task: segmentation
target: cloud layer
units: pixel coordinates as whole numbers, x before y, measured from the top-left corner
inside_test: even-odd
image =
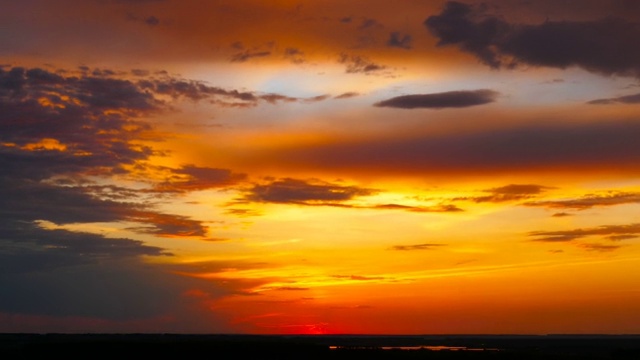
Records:
[[[640,76],[640,50],[635,44],[640,34],[640,22],[632,22],[619,18],[606,18],[588,21],[555,21],[551,20],[537,24],[511,23],[498,16],[487,12],[486,7],[459,2],[449,1],[445,5],[441,13],[427,18],[424,24],[429,31],[438,38],[438,46],[457,46],[462,50],[472,54],[485,64],[493,68],[512,67],[520,64],[527,65],[561,68],[577,66],[596,73],[635,76]]]
[[[498,94],[497,92],[485,88],[480,90],[466,91],[453,91],[440,93],[407,95],[395,97],[375,103],[374,105],[378,107],[389,107],[406,109],[425,108],[435,109],[450,108],[461,108],[486,104],[494,102]]]

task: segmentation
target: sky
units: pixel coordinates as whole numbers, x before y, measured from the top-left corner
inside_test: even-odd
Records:
[[[349,334],[640,334],[640,46],[640,2],[629,0],[495,0],[473,1],[409,0],[215,0],[0,0],[0,311],[0,332],[117,333]]]

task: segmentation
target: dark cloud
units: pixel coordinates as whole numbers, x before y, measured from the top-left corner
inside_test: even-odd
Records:
[[[344,93],[343,93],[334,97],[336,99],[345,99],[355,97],[360,95],[359,93],[355,92],[346,92]]]
[[[634,238],[640,235],[640,224],[630,224],[628,225],[607,225],[590,228],[555,231],[536,231],[529,233],[529,236],[534,237],[534,241],[551,242],[568,242],[594,236],[615,241],[626,239]]]
[[[563,212],[558,212],[560,213],[555,213],[551,216],[554,217],[565,217],[572,216],[574,215],[569,213]]]
[[[148,16],[150,17],[146,17],[144,21],[147,25],[151,26],[155,26],[159,24],[160,22],[160,21],[157,17],[153,16]]]
[[[369,59],[365,57],[357,55],[350,55],[344,53],[340,55],[339,62],[346,65],[346,73],[359,73],[370,74],[377,73],[383,70],[387,69],[387,67],[383,65],[377,64],[373,62]]]
[[[304,102],[311,103],[323,101],[331,97],[331,96],[327,94],[322,94],[324,95],[320,95],[312,97],[301,99]]]
[[[189,80],[170,77],[166,76],[159,79],[147,79],[139,81],[138,85],[141,89],[162,95],[168,95],[175,99],[183,97],[196,101],[208,98],[216,97],[220,97],[236,101],[254,103],[258,100],[257,96],[251,92],[242,92],[235,90],[229,90],[217,87],[211,86],[199,81]]]
[[[608,252],[616,250],[622,247],[623,246],[618,245],[602,244],[580,244],[578,246],[589,251],[606,252]]]
[[[512,184],[504,186],[485,190],[489,195],[473,197],[456,198],[453,200],[470,200],[478,203],[487,202],[497,202],[516,201],[529,199],[538,195],[551,188],[550,187],[532,184]]]
[[[189,217],[171,214],[167,214],[150,211],[136,211],[126,214],[126,219],[144,224],[143,226],[136,227],[130,229],[139,232],[152,234],[163,237],[206,237],[208,228],[200,221],[194,220]]]
[[[432,250],[439,247],[444,246],[444,244],[428,243],[422,243],[424,244],[404,245],[396,245],[390,248],[393,250],[404,251],[425,250]]]
[[[482,174],[506,172],[525,172],[550,170],[571,172],[580,171],[637,171],[637,165],[640,161],[640,148],[636,145],[640,134],[640,123],[632,121],[600,121],[577,125],[559,121],[554,123],[530,124],[462,133],[429,134],[400,138],[378,139],[374,141],[362,140],[297,148],[295,152],[277,153],[271,154],[275,160],[303,168],[313,168],[338,169],[342,171],[398,173],[415,173],[419,172],[443,174],[451,173]]]
[[[600,99],[593,100],[588,102],[588,104],[602,105],[611,104],[640,104],[640,93],[637,94],[622,96],[612,98]]]
[[[35,222],[28,223],[24,222],[3,220],[0,224],[2,232],[0,239],[0,274],[47,271],[61,267],[65,267],[122,259],[139,257],[143,255],[152,256],[166,256],[171,254],[160,248],[143,244],[141,241],[123,238],[108,238],[103,235],[71,231],[60,229],[43,229]]]
[[[640,193],[633,193],[612,191],[605,194],[591,194],[578,198],[572,199],[554,200],[538,201],[523,203],[527,206],[540,207],[545,207],[555,209],[565,209],[586,210],[594,207],[611,206],[640,203]]]
[[[0,284],[4,293],[0,300],[0,309],[4,312],[10,312],[20,314],[33,314],[65,317],[70,316],[91,317],[95,321],[99,319],[142,319],[167,313],[177,304],[175,283],[170,285],[168,279],[171,275],[158,276],[158,269],[154,273],[153,268],[129,261],[113,261],[106,264],[78,265],[72,267],[32,273],[13,274],[9,276],[0,277]]]
[[[327,99],[329,95],[320,95],[315,97],[305,98],[299,98],[287,96],[275,93],[260,94],[255,92],[232,90],[209,85],[203,82],[183,79],[166,76],[160,78],[146,79],[138,81],[137,85],[142,89],[160,95],[166,95],[176,99],[184,98],[195,101],[209,100],[210,102],[221,106],[236,107],[252,107],[257,105],[261,101],[272,104],[276,104],[280,102],[313,102]]]
[[[495,101],[498,93],[494,91],[485,89],[480,90],[466,91],[454,91],[438,93],[406,95],[396,97],[375,103],[374,106],[381,107],[389,107],[406,109],[425,108],[435,109],[450,108],[461,108],[486,104],[490,103]]]
[[[38,220],[45,220],[60,224],[68,224],[78,222],[111,222],[125,219],[127,213],[135,211],[138,206],[131,203],[124,203],[96,198],[86,193],[83,187],[58,186],[45,183],[19,179],[13,180],[3,179],[0,191],[2,198],[0,202],[0,213],[4,219],[10,219],[16,221],[32,222]]]
[[[303,180],[287,178],[272,181],[266,184],[259,184],[252,187],[245,195],[244,199],[257,202],[283,203],[307,205],[332,205],[351,200],[360,196],[368,196],[377,193],[376,189],[358,188],[360,187],[338,185],[318,180]]]
[[[156,211],[150,198],[160,193],[158,189],[133,190],[112,185],[99,185],[88,179],[130,174],[130,169],[140,169],[152,155],[159,155],[150,147],[137,144],[139,139],[157,140],[150,135],[151,126],[139,118],[165,110],[165,103],[154,96],[173,92],[190,95],[193,89],[178,80],[152,83],[153,87],[145,87],[135,82],[114,77],[118,73],[109,70],[73,72],[14,67],[0,69],[0,165],[3,170],[0,174],[0,213],[3,229],[0,253],[16,255],[16,259],[30,265],[33,258],[42,259],[42,264],[49,266],[90,262],[96,259],[163,255],[162,250],[131,239],[112,239],[94,234],[76,233],[57,228],[37,227],[42,222],[57,225],[102,222],[132,222],[137,224],[133,230],[158,236],[206,236],[207,228],[202,222],[185,217]],[[227,170],[188,165],[173,171],[172,191],[188,191],[229,185],[244,178]],[[138,72],[138,76],[145,76],[146,72]],[[222,92],[230,96],[239,94]]]
[[[640,22],[630,22],[621,18],[606,18],[590,21],[554,21],[550,20],[537,24],[525,24],[511,23],[498,16],[489,14],[486,6],[449,1],[440,14],[428,17],[423,24],[438,40],[438,46],[456,46],[466,52],[473,54],[483,63],[493,68],[512,67],[520,64],[561,68],[577,66],[596,73],[638,76],[640,72],[640,49],[637,45],[637,39],[640,35]]]
[[[95,223],[120,223],[136,227],[131,230],[163,237],[175,236],[206,237],[207,229],[202,222],[183,216],[158,212],[154,206],[160,193],[150,187],[146,189],[127,188],[102,182],[112,176],[133,176],[129,171],[139,171],[152,155],[160,155],[152,147],[139,145],[139,140],[161,140],[142,118],[166,110],[168,105],[156,98],[156,88],[143,88],[140,83],[118,78],[121,74],[112,70],[83,68],[78,71],[50,71],[38,68],[2,67],[0,71],[0,215],[0,288],[4,289],[0,301],[0,313],[11,313],[17,316],[49,316],[40,320],[44,326],[65,317],[80,317],[88,322],[104,324],[112,320],[133,321],[152,317],[191,316],[178,309],[184,302],[181,294],[195,282],[171,273],[162,265],[144,264],[144,257],[171,256],[167,250],[135,239],[69,230],[65,225]],[[238,179],[235,174],[222,170],[186,165],[172,174],[180,179],[174,186],[184,190],[220,186]],[[149,72],[135,71],[135,76],[148,77]],[[210,287],[215,295],[226,291]]]
[[[0,314],[3,331],[14,332],[16,328],[35,333],[62,331],[79,333],[94,332],[155,332],[160,328],[193,329],[193,324],[203,332],[211,331],[211,327],[221,320],[214,316],[203,319],[206,314],[194,311],[200,301],[211,301],[221,296],[231,295],[227,289],[206,284],[206,282],[177,274],[165,265],[144,264],[135,258],[128,257],[119,259],[102,259],[98,262],[36,271],[0,275],[0,286],[3,290],[3,295],[0,299]],[[195,289],[201,289],[202,297],[198,299],[186,296]]]
[[[375,19],[369,18],[363,18],[358,28],[359,29],[363,30],[373,28],[379,28],[384,26],[380,23],[380,22]]]
[[[450,204],[444,204],[433,206],[412,206],[397,204],[381,204],[368,207],[361,207],[364,208],[368,208],[386,210],[384,209],[397,210],[402,210],[411,212],[422,213],[436,213],[455,212],[459,212],[464,211],[457,206]]]
[[[259,98],[269,103],[274,104],[281,101],[284,102],[294,102],[298,100],[299,99],[283,95],[270,93],[272,94],[268,94],[262,95]]]
[[[239,183],[247,179],[247,175],[234,173],[228,169],[194,166],[196,165],[185,165],[177,169],[168,169],[171,175],[163,182],[156,185],[154,190],[161,192],[187,192],[215,188],[228,187]]]
[[[292,62],[296,64],[300,64],[305,62],[304,53],[304,52],[297,48],[286,48],[284,52],[284,56]]]
[[[272,55],[271,51],[255,51],[245,50],[245,51],[237,53],[231,56],[230,62],[245,62],[251,59],[265,57]]]
[[[145,77],[150,75],[150,73],[148,70],[142,69],[132,69],[130,73],[136,76]]]
[[[412,36],[408,34],[402,34],[398,32],[393,32],[389,34],[389,38],[387,41],[387,45],[391,47],[396,47],[404,49],[412,49]]]
[[[225,210],[225,213],[228,214],[241,217],[248,217],[257,216],[261,215],[261,213],[255,210],[251,209],[233,208],[232,208]]]
[[[117,193],[92,186],[59,186],[46,183],[30,181],[21,181],[19,185],[14,181],[5,179],[1,182],[4,186],[0,191],[2,198],[0,205],[0,214],[4,219],[12,220],[14,225],[23,222],[32,223],[42,219],[57,224],[128,221],[144,224],[131,229],[143,233],[149,233],[164,237],[178,237],[193,236],[202,237],[207,235],[207,227],[199,221],[183,216],[161,213],[153,210],[151,206],[144,203],[133,202],[138,194],[126,192],[128,202],[105,199],[105,195],[116,198],[124,196],[121,190]],[[29,234],[24,234],[25,239],[29,238]]]

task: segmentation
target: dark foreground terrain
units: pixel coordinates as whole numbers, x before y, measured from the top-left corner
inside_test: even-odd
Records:
[[[421,336],[315,335],[268,336],[254,335],[188,335],[166,334],[0,334],[0,359],[22,359],[55,358],[63,355],[65,359],[86,358],[132,358],[136,356],[179,359],[194,356],[216,359],[299,359],[303,360],[324,359],[471,359],[521,360],[540,359],[611,359],[640,360],[640,335],[614,336],[585,335],[507,336],[463,336],[459,335]]]

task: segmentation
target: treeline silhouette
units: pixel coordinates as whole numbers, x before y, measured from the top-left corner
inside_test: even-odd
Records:
[[[313,360],[320,359],[353,360],[400,359],[539,360],[640,360],[640,336],[439,336],[356,336],[352,335],[312,336],[212,335],[146,334],[0,334],[0,359],[38,359],[64,357],[68,359],[156,357],[165,358],[209,357],[215,359],[279,359]],[[426,346],[444,346],[443,350],[430,349]],[[410,345],[412,349],[404,349]]]

